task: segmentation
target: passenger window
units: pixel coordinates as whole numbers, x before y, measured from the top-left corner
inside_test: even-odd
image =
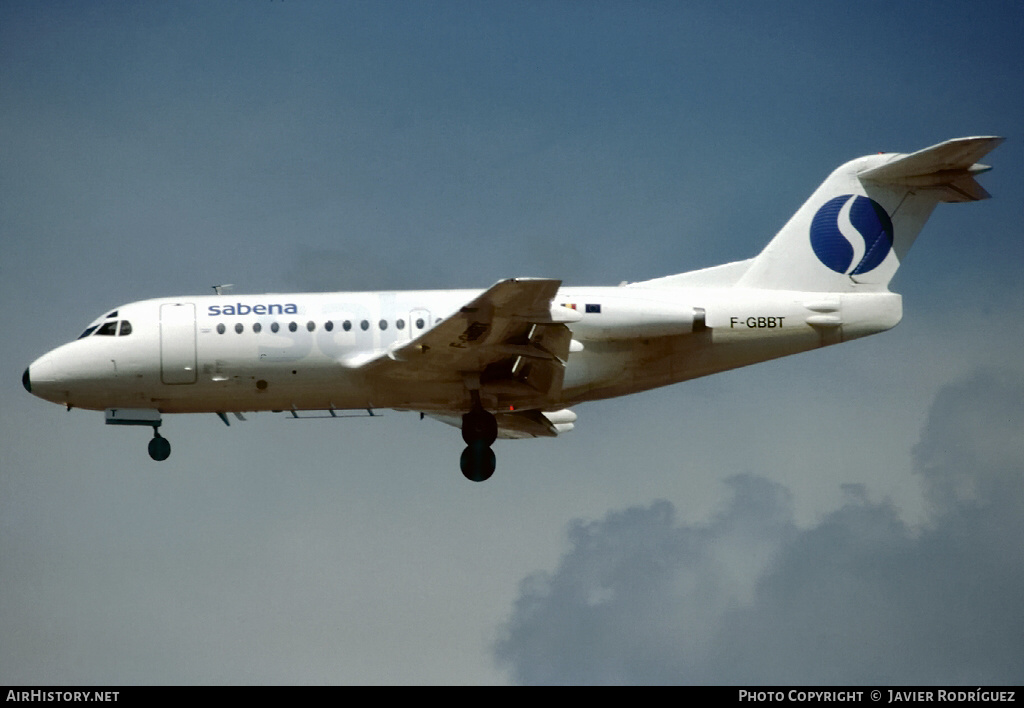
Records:
[[[312,321],[308,321],[310,322],[307,322],[307,327],[306,327],[308,331],[313,332],[315,329],[316,324]]]
[[[261,323],[257,322],[253,324],[252,328],[254,333],[260,333],[262,328],[262,327]]]
[[[386,330],[387,328],[387,321],[383,319],[379,321],[379,326],[381,330]]]
[[[423,329],[425,325],[424,319],[420,318],[419,317],[416,321],[416,325],[417,329]]]
[[[97,329],[98,325],[93,326],[89,327],[80,335],[78,339],[81,339],[87,337],[91,334]]]
[[[116,333],[118,323],[115,321],[111,322],[106,322],[97,330],[96,334],[100,336],[114,336]]]
[[[369,323],[367,320],[363,320],[360,325],[362,330],[366,331],[369,327]]]
[[[348,319],[343,322],[343,328],[345,332],[350,331],[351,327],[351,323]]]
[[[132,328],[130,322],[126,320],[121,321],[119,332],[119,336],[126,336],[131,334]]]
[[[290,323],[289,324],[289,331],[294,332],[298,331],[297,330],[297,323],[293,322],[292,322]]]
[[[241,334],[244,330],[244,325],[240,323],[236,323],[235,328],[236,333]]]
[[[329,332],[333,330],[333,322],[331,321],[327,321],[324,326],[325,330]]]
[[[219,334],[224,334],[226,330],[226,328],[224,324],[223,323],[219,323],[216,329]]]
[[[279,330],[279,325],[276,321],[271,324],[271,331],[276,334]]]
[[[396,327],[400,330],[404,329],[405,323],[403,319],[398,319],[396,323]]]

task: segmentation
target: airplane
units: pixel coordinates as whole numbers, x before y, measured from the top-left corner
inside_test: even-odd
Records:
[[[460,428],[466,446],[459,461],[464,476],[476,482],[490,478],[496,467],[494,440],[558,436],[573,429],[577,417],[570,406],[647,390],[886,331],[902,320],[902,299],[887,286],[937,204],[978,201],[990,196],[974,178],[991,168],[976,162],[1004,140],[996,136],[956,138],[910,154],[880,153],[848,161],[827,178],[755,258],[609,288],[564,286],[555,278],[504,279],[485,290],[459,290],[229,295],[218,285],[216,295],[151,299],[122,305],[95,319],[77,339],[48,352],[25,369],[21,382],[31,394],[66,407],[105,411],[106,424],[153,427],[148,449],[152,460],[167,460],[171,444],[159,433],[164,413],[216,413],[225,424],[249,411],[286,412],[294,417],[341,417],[383,409],[413,411]]]

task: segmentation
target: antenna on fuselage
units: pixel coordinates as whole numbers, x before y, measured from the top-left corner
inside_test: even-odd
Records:
[[[235,284],[221,284],[217,285],[211,286],[215,291],[217,295],[221,295],[233,288]]]

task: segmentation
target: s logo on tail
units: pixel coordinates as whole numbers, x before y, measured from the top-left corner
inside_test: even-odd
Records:
[[[892,248],[894,231],[891,219],[882,206],[868,197],[849,194],[833,198],[819,208],[812,220],[810,228],[810,241],[815,254],[822,263],[835,272],[848,275],[860,275],[872,271],[882,263]]]

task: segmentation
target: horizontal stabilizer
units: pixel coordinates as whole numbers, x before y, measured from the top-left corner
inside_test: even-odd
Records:
[[[973,177],[991,168],[976,162],[1003,142],[1004,138],[992,136],[953,139],[913,153],[900,156],[882,165],[860,172],[857,176],[862,180],[934,191],[939,202],[965,202],[982,200],[991,197]]]

